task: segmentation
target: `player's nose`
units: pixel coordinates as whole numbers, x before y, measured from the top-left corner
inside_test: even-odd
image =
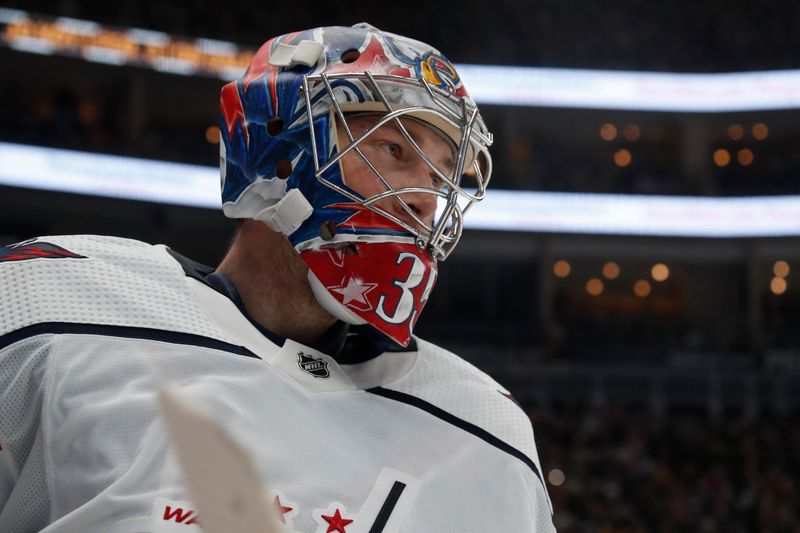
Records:
[[[412,191],[402,193],[400,197],[419,219],[430,225],[433,221],[437,207],[437,197],[433,192],[433,184],[432,171],[426,163],[422,163],[405,172],[401,179],[400,187],[395,186],[395,188],[420,189],[424,188],[432,192]],[[395,214],[400,218],[414,227],[419,227],[419,223],[414,220],[399,203],[395,202]]]

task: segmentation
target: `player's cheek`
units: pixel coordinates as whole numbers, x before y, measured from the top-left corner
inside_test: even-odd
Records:
[[[350,169],[345,169],[345,183],[356,192],[367,198],[379,193],[383,192],[378,179],[370,168],[364,164],[359,165],[352,165]]]

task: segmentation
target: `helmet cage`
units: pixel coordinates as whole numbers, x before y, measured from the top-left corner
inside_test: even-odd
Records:
[[[301,81],[311,141],[316,179],[325,186],[385,217],[412,233],[419,248],[428,250],[434,260],[444,260],[457,244],[463,229],[463,217],[473,204],[483,198],[491,173],[491,158],[487,149],[492,143],[492,135],[486,131],[477,107],[466,98],[457,96],[450,87],[446,90],[435,86],[420,78],[366,72],[359,74],[352,73],[305,75]],[[390,122],[394,123],[404,138],[443,184],[441,188],[427,187],[393,187],[388,179],[365,156],[359,146],[365,139]],[[367,198],[326,178],[325,173],[351,151],[356,153],[374,174],[386,191]],[[420,147],[399,119],[409,117],[444,131],[455,145],[454,164],[451,174],[444,173]],[[330,122],[341,125],[348,141],[347,146],[339,146],[337,152],[322,163],[318,149],[314,125],[315,104],[325,101],[335,119]],[[410,193],[433,194],[437,199],[437,211],[432,222],[424,220],[401,196]],[[372,93],[372,102],[357,104],[340,102],[333,84],[338,83],[358,83]],[[347,123],[346,113],[360,109],[384,115],[365,132],[355,138]],[[400,95],[412,90],[421,93],[427,105],[402,100],[393,104],[385,92],[387,88],[400,89]],[[377,203],[387,198],[394,198],[414,223],[410,223],[380,207]],[[462,183],[465,175],[475,180],[474,190],[466,189]]]

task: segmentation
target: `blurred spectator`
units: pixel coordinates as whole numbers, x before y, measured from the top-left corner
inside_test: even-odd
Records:
[[[530,410],[548,488],[555,508],[556,524],[560,533],[679,532],[717,532],[736,533],[755,532],[786,533],[800,531],[800,495],[797,484],[800,474],[800,418],[797,413],[770,417],[754,422],[731,419],[710,420],[696,412],[674,412],[663,418],[655,418],[633,409],[573,409]],[[553,472],[557,470],[563,472],[563,483]]]

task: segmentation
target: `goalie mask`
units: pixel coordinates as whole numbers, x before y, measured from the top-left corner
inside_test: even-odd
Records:
[[[402,345],[408,345],[413,327],[435,283],[437,262],[446,258],[460,239],[464,215],[473,203],[483,198],[492,167],[488,151],[492,138],[453,66],[435,48],[361,24],[351,27],[324,27],[277,37],[264,44],[255,55],[243,78],[225,85],[221,93],[221,167],[223,210],[227,217],[257,219],[285,235],[308,267],[310,284],[319,303],[339,319],[356,324],[368,323]],[[405,167],[381,164],[373,155],[377,145],[395,157],[402,150]],[[393,138],[385,146],[379,138],[388,135]]]

